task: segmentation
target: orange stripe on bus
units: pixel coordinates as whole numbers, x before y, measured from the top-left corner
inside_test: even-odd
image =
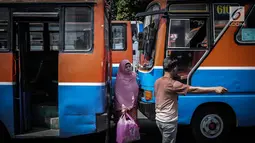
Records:
[[[203,62],[201,66],[249,66],[255,66],[254,58],[255,54],[255,45],[238,45],[235,41],[235,37],[234,37],[236,33],[239,28],[236,26],[230,26],[218,42],[217,44],[208,56]],[[249,7],[245,6],[246,10],[247,11]]]
[[[59,82],[103,82],[104,80],[103,66],[103,62],[102,58],[96,56],[96,53],[95,55],[89,54],[59,54],[59,74],[58,79],[59,77]]]
[[[1,70],[0,75],[0,82],[12,82],[13,80],[13,74],[14,76],[13,69],[13,62],[14,64],[13,54],[11,53],[0,53],[0,72]]]

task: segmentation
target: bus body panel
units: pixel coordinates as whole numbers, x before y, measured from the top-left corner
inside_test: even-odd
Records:
[[[108,56],[105,46],[105,42],[101,40],[104,39],[104,25],[104,17],[100,15],[104,15],[104,4],[102,1],[94,6],[94,46],[92,52],[86,53],[63,53],[59,54],[59,105],[60,137],[67,137],[85,134],[93,133],[97,131],[97,114],[102,114],[105,112],[106,100],[106,79],[105,74],[108,66],[106,60],[110,60],[106,57]]]
[[[13,65],[14,61],[13,54],[8,52],[9,53],[0,53],[0,72],[1,70],[0,79],[0,93],[1,91],[0,98],[1,98],[0,103],[0,122],[2,122],[5,126],[11,136],[14,136],[14,98],[13,94],[14,88],[13,89],[14,82],[13,77],[15,73],[13,71]]]
[[[91,55],[87,57],[79,54],[64,54],[60,56],[60,63],[59,68],[62,69],[59,76],[59,106],[60,136],[65,137],[69,136],[85,134],[92,133],[96,131],[96,114],[104,113],[105,109],[105,96],[106,92],[105,89],[105,85],[103,74],[103,68],[99,66],[104,62],[97,57]],[[93,61],[94,62],[84,62],[83,66],[79,65],[80,61]],[[78,57],[79,61],[76,61]],[[66,68],[68,64],[68,70]],[[61,74],[63,75],[61,78]],[[75,61],[77,62],[70,62]]]
[[[255,108],[253,104],[255,100],[255,94],[251,94],[249,95],[245,94],[241,94],[231,95],[232,94],[223,95],[207,94],[209,95],[199,94],[196,95],[192,94],[188,94],[185,96],[179,96],[178,105],[178,123],[180,124],[189,125],[191,122],[192,117],[195,111],[200,105],[208,103],[223,103],[229,105],[232,109],[236,115],[238,123],[236,124],[239,126],[250,126],[255,125],[255,116],[254,112]]]
[[[192,74],[190,85],[195,86],[222,86],[228,88],[228,93],[222,95],[210,94],[203,94],[199,95],[189,94],[185,96],[180,95],[178,100],[179,122],[181,124],[190,124],[193,115],[196,110],[201,105],[209,103],[223,103],[231,107],[235,114],[238,126],[251,126],[255,125],[255,107],[253,106],[255,99],[255,63],[253,59],[255,52],[254,45],[240,45],[235,39],[236,33],[239,27],[235,26],[229,26],[217,42],[210,53],[206,56],[198,67]],[[165,56],[165,49],[160,47],[166,47],[165,44],[167,28],[165,19],[161,17],[155,45],[156,51],[154,66],[149,70],[138,69],[138,78],[140,85],[141,91],[151,91],[153,96],[152,96],[151,100],[146,100],[143,93],[141,93],[140,106],[140,110],[148,117],[152,117],[149,119],[155,120],[155,109],[154,84],[157,79],[163,76],[163,60]],[[165,8],[163,2],[154,0],[151,4],[158,2],[161,4],[161,9]],[[140,60],[143,60],[142,54]]]
[[[104,24],[105,24],[104,13],[105,15],[104,2],[106,1],[100,0],[92,7],[93,19],[92,23],[93,27],[93,49],[88,52],[75,52],[69,53],[65,51],[63,52],[60,51],[58,57],[58,103],[59,125],[60,137],[67,137],[94,133],[102,129],[100,124],[104,124],[104,130],[106,129],[107,119],[106,109],[105,109],[107,102],[107,92],[106,85],[111,81],[110,74],[112,69],[107,68],[111,63],[111,57],[110,50],[106,49],[104,37],[105,33]],[[0,90],[1,94],[0,107],[0,121],[6,128],[11,136],[16,138],[14,126],[15,124],[14,117],[14,106],[15,95],[13,86],[15,82],[14,78],[16,74],[14,69],[16,65],[12,52],[0,52],[0,72],[1,70],[0,79]],[[95,1],[83,1],[83,3],[92,2],[97,2]],[[20,4],[13,1],[9,4]],[[56,2],[61,5],[62,0]],[[40,2],[52,2],[44,0]],[[73,1],[74,4],[81,1]],[[29,2],[24,0],[18,2]],[[100,122],[103,118],[104,122]],[[4,3],[5,1],[0,2]],[[40,1],[33,1],[38,2]]]

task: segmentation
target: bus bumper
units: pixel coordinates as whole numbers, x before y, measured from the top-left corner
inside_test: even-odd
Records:
[[[96,132],[101,132],[107,130],[108,126],[107,127],[108,123],[108,114],[106,113],[102,114],[97,114],[96,117]]]
[[[155,120],[155,103],[148,103],[141,101],[139,101],[139,106],[138,104],[139,108],[140,112],[141,112],[150,120]]]

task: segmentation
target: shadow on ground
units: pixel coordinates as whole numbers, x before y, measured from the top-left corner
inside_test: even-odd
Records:
[[[12,142],[16,143],[32,141],[35,143],[38,141],[41,141],[47,143],[52,142],[56,142],[66,143],[64,142],[71,143],[81,143],[79,142],[88,143],[94,143],[92,142],[100,143],[104,143],[104,140],[105,134],[103,131],[102,133],[92,134],[94,135],[89,135],[74,137],[66,139],[35,139],[17,140],[17,139]],[[155,123],[146,119],[141,119],[139,120],[141,136],[141,140],[136,142],[137,143],[161,143],[161,136],[159,131]],[[236,142],[243,143],[251,143],[255,142],[255,138],[253,136],[253,132],[254,134],[255,127],[252,127],[248,128],[237,128],[234,132],[233,130],[233,135],[229,142],[228,143]],[[176,143],[195,143],[195,141],[193,137],[192,138],[191,129],[187,126],[179,126],[178,128],[177,141]],[[112,129],[112,133],[111,137],[112,143],[115,143],[115,129]]]

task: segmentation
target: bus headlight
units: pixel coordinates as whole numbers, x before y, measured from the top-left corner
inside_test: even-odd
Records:
[[[152,98],[152,92],[150,91],[144,91],[144,95],[146,100],[151,100]]]

